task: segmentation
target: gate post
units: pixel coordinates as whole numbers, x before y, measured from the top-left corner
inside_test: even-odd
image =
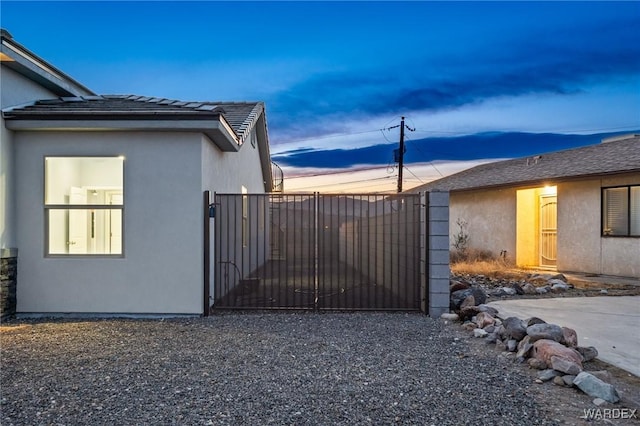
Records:
[[[315,191],[313,196],[314,202],[313,212],[314,242],[314,270],[313,274],[314,278],[314,310],[318,312],[319,304],[318,306],[319,300],[319,228],[319,193]]]
[[[203,282],[204,286],[203,291],[203,316],[208,317],[210,310],[209,299],[210,301],[210,219],[210,208],[211,204],[210,197],[210,191],[207,190],[203,192],[203,250],[204,274]]]
[[[427,269],[428,291],[428,314],[433,318],[438,318],[444,313],[449,311],[450,301],[449,282],[450,278],[449,255],[449,192],[439,192],[435,191],[426,193],[427,201]]]

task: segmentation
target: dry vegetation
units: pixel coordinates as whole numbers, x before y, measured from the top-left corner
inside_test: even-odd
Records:
[[[463,250],[452,250],[450,256],[451,272],[456,275],[482,275],[493,278],[512,279],[521,279],[526,277],[527,273],[523,271],[515,269],[515,265],[511,259],[499,256],[487,250],[473,249],[467,249]]]

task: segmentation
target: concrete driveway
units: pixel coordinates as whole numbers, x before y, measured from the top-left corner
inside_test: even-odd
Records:
[[[572,328],[577,332],[579,346],[595,346],[599,353],[599,359],[629,372],[640,377],[640,296],[601,297],[554,298],[544,299],[523,299],[492,302],[488,304],[498,309],[500,318],[515,316],[523,319],[534,316],[541,318],[547,322]]]

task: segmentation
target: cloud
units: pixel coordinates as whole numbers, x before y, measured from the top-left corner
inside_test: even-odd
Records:
[[[616,134],[608,133],[582,135],[490,132],[456,137],[439,137],[414,140],[408,140],[406,144],[407,150],[405,157],[406,163],[416,163],[443,160],[466,161],[493,158],[510,158],[521,157],[599,143],[602,139]],[[272,159],[281,166],[309,170],[314,173],[319,169],[338,169],[377,165],[394,167],[393,151],[397,146],[386,144],[350,149],[310,150],[294,150],[272,155]]]
[[[634,29],[640,26],[639,16],[631,16],[616,22],[599,23],[579,28],[549,30],[547,34],[527,33],[514,38],[505,37],[504,43],[482,51],[460,51],[447,57],[434,58],[425,53],[421,58],[402,61],[401,66],[390,65],[385,61],[376,69],[316,74],[275,95],[270,102],[273,118],[270,123],[271,129],[286,139],[345,131],[345,121],[415,111],[445,111],[499,97],[538,94],[571,95],[589,90],[590,86],[618,78],[623,79],[640,74],[640,47]]]

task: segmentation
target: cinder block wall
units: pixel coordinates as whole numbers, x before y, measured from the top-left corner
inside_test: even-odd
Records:
[[[17,250],[13,249],[0,249],[0,320],[5,320],[14,316],[16,312],[16,297],[17,275]]]
[[[449,259],[449,192],[430,192],[427,194],[428,200],[428,216],[427,220],[428,232],[427,276],[429,296],[428,301],[428,315],[434,318],[439,318],[441,314],[449,311],[450,300],[449,287],[450,270]]]

